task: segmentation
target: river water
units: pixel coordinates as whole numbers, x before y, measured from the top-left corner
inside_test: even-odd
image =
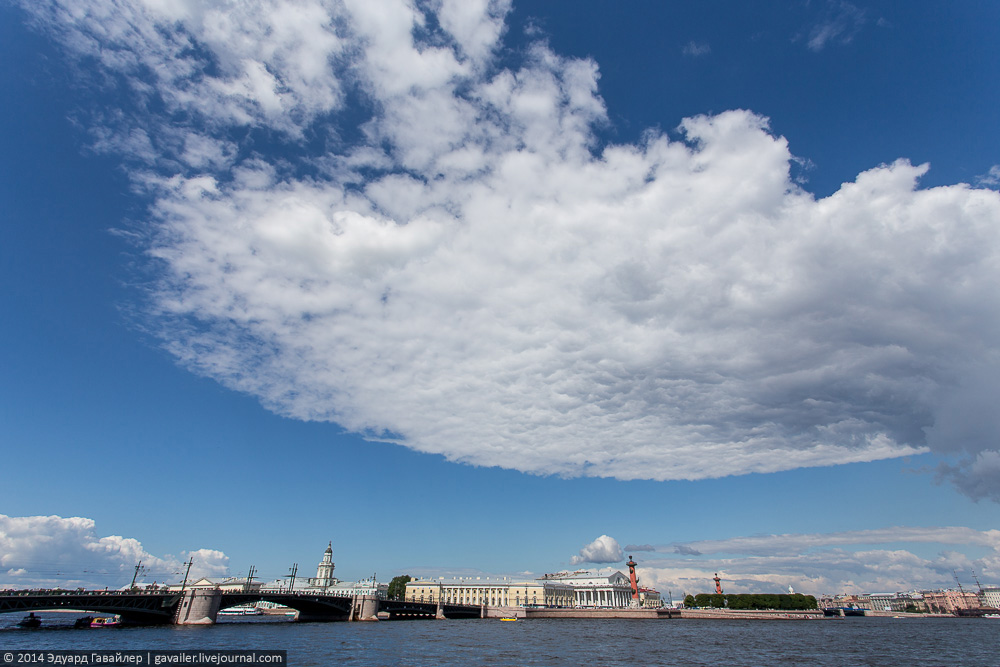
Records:
[[[43,628],[29,630],[14,628],[21,614],[0,615],[0,650],[103,649],[115,650],[240,649],[287,650],[289,666],[357,665],[419,667],[443,665],[469,667],[542,666],[549,667],[665,665],[757,667],[771,665],[791,665],[1000,667],[1000,619],[940,619],[836,618],[804,621],[750,620],[605,620],[563,619],[504,622],[494,619],[442,621],[427,620],[361,623],[292,623],[278,617],[227,620],[210,627],[157,627],[72,629],[75,614],[41,613]]]

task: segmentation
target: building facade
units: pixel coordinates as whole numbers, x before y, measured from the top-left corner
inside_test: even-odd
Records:
[[[406,599],[415,602],[441,602],[451,604],[480,605],[503,607],[540,607],[625,608],[631,606],[631,586],[627,577],[621,571],[605,575],[584,571],[546,574],[537,580],[516,581],[504,578],[415,579],[406,584]],[[662,604],[657,592],[649,590],[648,605],[657,607]]]
[[[571,587],[554,583],[547,585],[536,580],[516,581],[505,578],[480,578],[440,579],[436,580],[424,579],[416,579],[407,583],[405,596],[407,600],[417,602],[442,602],[447,604],[530,607],[573,607],[574,592]]]
[[[980,604],[978,595],[973,593],[953,590],[939,590],[935,591],[923,591],[923,598],[928,610],[932,612],[943,613],[952,613],[979,608]]]
[[[628,577],[619,571],[605,575],[598,574],[587,571],[575,571],[544,575],[539,581],[565,584],[571,587],[574,593],[574,606],[588,608],[626,608],[631,606],[632,600],[632,593],[631,584]]]
[[[983,589],[980,598],[982,606],[1000,610],[1000,587],[994,587],[988,586]]]
[[[639,594],[640,598],[639,603],[641,608],[659,608],[664,606],[661,594],[655,590],[643,587],[639,587]]]
[[[264,584],[263,589],[271,591],[289,591],[311,593],[320,593],[330,595],[346,597],[359,596],[374,596],[385,600],[388,590],[388,584],[379,584],[374,577],[356,582],[343,582],[334,576],[335,564],[333,560],[332,542],[330,542],[317,566],[316,577],[302,578],[285,577]]]
[[[317,568],[316,576],[308,580],[309,585],[314,587],[326,589],[340,582],[333,575],[335,568],[335,564],[332,560],[333,555],[332,550],[332,540],[325,551],[322,559]]]

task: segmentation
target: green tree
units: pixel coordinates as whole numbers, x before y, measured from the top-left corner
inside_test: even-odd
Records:
[[[689,608],[695,608],[696,604],[694,596],[689,594],[684,597],[683,603],[684,607]]]
[[[733,595],[727,595],[726,600],[727,608],[735,610],[747,610],[753,608],[753,596],[748,594],[735,594]]]
[[[406,584],[413,579],[408,575],[401,575],[393,578],[389,584],[387,594],[389,600],[401,600],[405,598],[405,594]]]
[[[706,608],[714,606],[712,603],[712,595],[705,593],[700,593],[695,596],[695,606],[700,607]]]

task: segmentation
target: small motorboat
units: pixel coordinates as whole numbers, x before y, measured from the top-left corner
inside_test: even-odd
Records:
[[[90,628],[116,627],[121,625],[121,617],[117,615],[109,617],[102,617],[94,618],[90,624]]]
[[[501,622],[502,621],[510,622],[514,622],[518,620],[515,616],[504,616],[500,617]]]
[[[94,619],[92,616],[86,616],[76,619],[74,624],[74,628],[90,628]]]
[[[36,628],[40,627],[41,623],[41,619],[32,612],[17,624],[19,628]]]

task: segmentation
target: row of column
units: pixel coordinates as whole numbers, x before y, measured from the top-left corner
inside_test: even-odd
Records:
[[[525,597],[524,590],[500,588],[475,588],[462,591],[446,591],[438,589],[438,595],[431,593],[427,601],[434,602],[438,596],[442,596],[447,603],[496,605],[500,606],[534,604],[547,604],[547,599],[536,599],[537,589],[528,591],[534,595]],[[574,602],[577,607],[628,607],[631,600],[631,592],[612,588],[605,589],[585,588],[575,590]]]
[[[583,589],[576,591],[576,602],[577,606],[590,607],[627,607],[630,603],[630,593],[624,591],[613,589]]]

